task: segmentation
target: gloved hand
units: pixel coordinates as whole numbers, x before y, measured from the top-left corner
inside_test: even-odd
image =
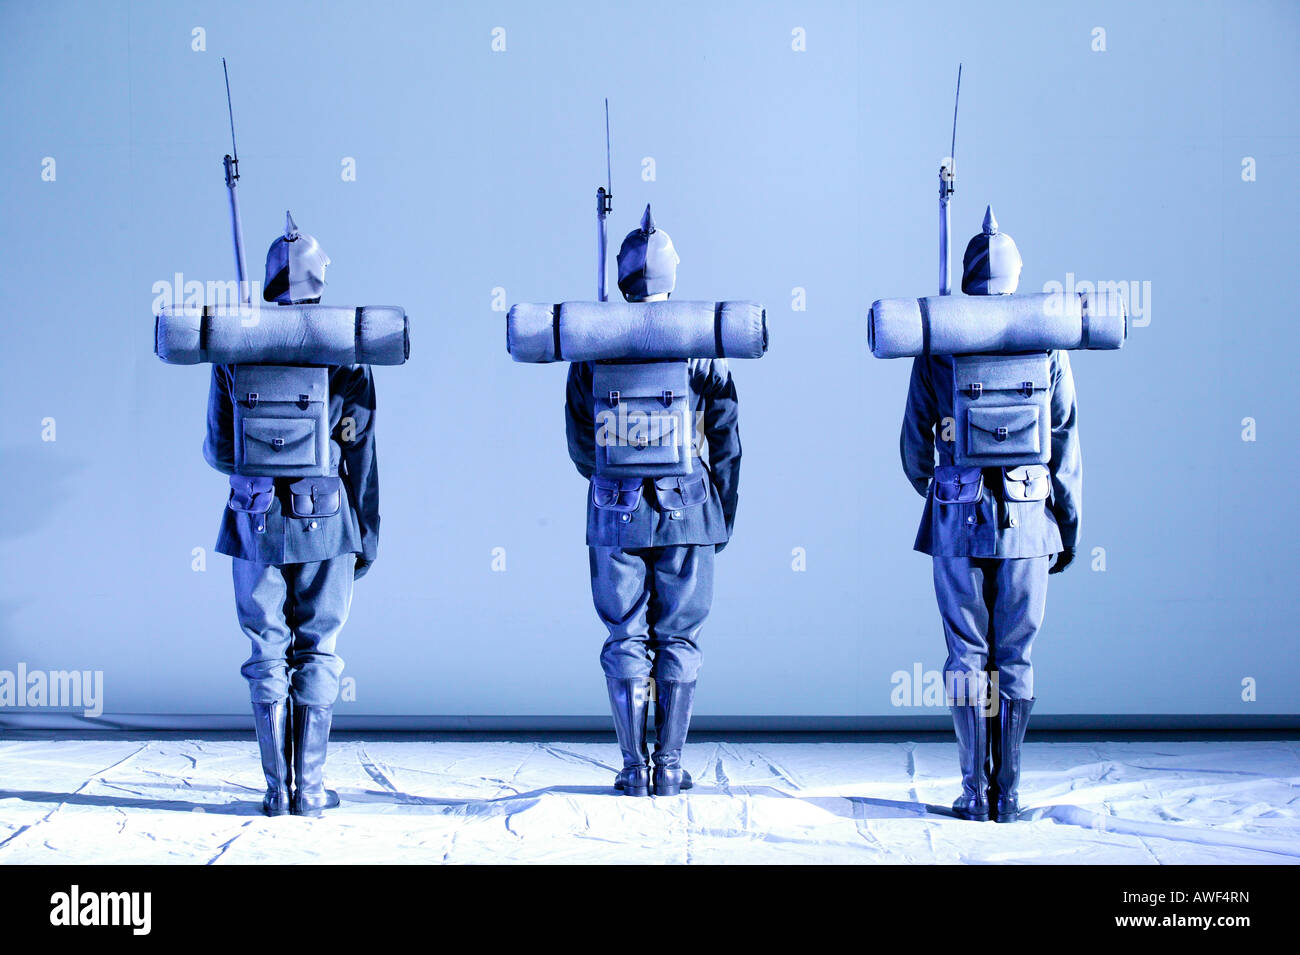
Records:
[[[1075,557],[1075,549],[1072,547],[1065,547],[1058,555],[1049,569],[1049,574],[1058,574],[1065,570],[1073,561]]]
[[[354,569],[354,581],[361,579],[368,571],[374,562],[368,561],[359,553],[356,557],[356,561]]]

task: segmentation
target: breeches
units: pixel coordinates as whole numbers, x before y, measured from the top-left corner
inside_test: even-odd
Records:
[[[651,676],[666,681],[695,682],[701,663],[698,636],[711,607],[715,544],[702,544],[625,550],[618,547],[590,547],[590,571],[594,605],[609,634],[600,654],[605,676],[623,680]]]
[[[335,651],[337,637],[348,617],[353,589],[355,555],[348,553],[324,561],[276,565],[234,558],[231,563],[239,624],[252,643],[252,653],[240,671],[249,683],[252,702],[272,702],[290,697],[299,704],[321,706],[334,704],[344,663]]]
[[[1033,672],[1030,658],[1033,640],[1044,619],[1050,557],[1006,559],[935,556],[933,560],[934,585],[949,652],[944,671],[950,699],[965,686],[974,697],[963,702],[975,703],[982,698],[972,689],[982,684],[985,673],[996,674],[998,695],[1007,699],[1033,699]]]

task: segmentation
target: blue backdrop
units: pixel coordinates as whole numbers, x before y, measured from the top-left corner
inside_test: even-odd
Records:
[[[1052,583],[1046,624],[1036,648],[1041,714],[1296,714],[1300,712],[1289,473],[1296,468],[1294,258],[1300,118],[1300,8],[1292,3],[556,3],[5,3],[0,10],[0,282],[4,519],[0,524],[0,670],[101,670],[105,714],[242,715],[247,705],[227,558],[211,553],[226,482],[200,458],[208,369],[163,366],[150,352],[155,282],[227,280],[233,272],[220,156],[230,148],[220,58],[231,61],[245,228],[254,275],[288,208],[332,256],[327,302],[405,305],[413,321],[411,363],[377,370],[383,526],[378,563],[359,588],[339,647],[349,666],[341,716],[598,717],[606,711],[583,539],[584,486],[564,453],[563,366],[516,366],[503,348],[508,303],[593,296],[593,190],[604,178],[602,97],[611,98],[615,247],[649,200],[680,252],[678,297],[758,299],[768,306],[773,348],[763,361],[735,364],[745,452],[736,538],[721,558],[697,711],[704,717],[883,717],[943,714],[908,692],[912,673],[938,671],[944,654],[927,559],[910,551],[921,503],[900,472],[896,446],[909,365],[871,359],[865,343],[865,311],[875,297],[931,294],[936,289],[936,170],[948,147],[956,65],[964,62],[954,222],[958,254],[990,203],[1026,258],[1022,290],[1082,280],[1131,282],[1136,325],[1123,352],[1076,355],[1086,490],[1081,561]]]

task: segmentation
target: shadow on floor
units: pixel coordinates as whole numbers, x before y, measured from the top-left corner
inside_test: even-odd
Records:
[[[216,803],[159,798],[114,796],[29,790],[0,790],[0,801],[7,799],[17,799],[28,802],[99,808],[157,810],[206,814],[245,816],[261,816],[261,792],[253,799]]]
[[[515,813],[549,795],[600,796],[627,799],[609,786],[549,786],[533,790],[490,797],[466,798],[419,796],[395,791],[338,789],[344,807],[361,805],[403,807],[423,807],[461,815],[491,816]],[[100,808],[149,810],[237,816],[261,816],[261,791],[249,792],[246,798],[224,802],[199,802],[190,800],[45,791],[0,789],[0,800],[13,799],[36,803]],[[751,786],[744,789],[743,795],[797,800],[837,816],[850,819],[919,818],[930,816],[957,818],[949,808],[929,804],[851,796],[798,796],[773,787]],[[688,794],[734,796],[714,787],[697,784]],[[189,786],[195,792],[228,793],[228,789],[219,787]],[[164,784],[133,783],[133,789]]]

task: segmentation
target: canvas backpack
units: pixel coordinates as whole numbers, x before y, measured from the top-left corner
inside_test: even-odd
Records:
[[[234,367],[234,444],[235,472],[240,475],[255,476],[319,477],[331,475],[329,412],[329,368],[322,366],[294,366],[239,364]]]
[[[953,356],[953,381],[955,436],[955,465],[981,467],[994,466],[1011,467],[1030,464],[1049,464],[1051,455],[1050,352],[1019,354],[986,354]]]
[[[634,362],[596,362],[593,367],[593,386],[595,401],[596,455],[596,474],[605,478],[652,478],[690,475],[694,468],[688,361],[683,360]]]

